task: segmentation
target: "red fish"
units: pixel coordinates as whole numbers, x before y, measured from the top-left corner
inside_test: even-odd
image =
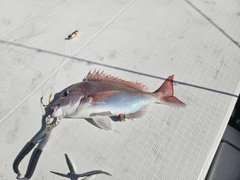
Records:
[[[162,85],[154,92],[149,92],[146,86],[141,83],[123,80],[119,78],[95,70],[94,72],[90,72],[83,81],[72,86],[63,92],[60,96],[51,106],[53,112],[50,116],[58,118],[64,117],[69,118],[90,118],[101,128],[107,130],[111,129],[110,119],[117,118],[121,121],[127,118],[134,118],[141,117],[145,112],[147,105],[151,103],[160,103],[169,105],[182,107],[187,106],[173,95],[173,75],[168,77]]]

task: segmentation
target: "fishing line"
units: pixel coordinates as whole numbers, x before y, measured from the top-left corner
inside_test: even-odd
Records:
[[[45,94],[49,88],[53,83],[56,78],[59,71],[59,69],[57,69],[57,71],[51,76],[50,76],[48,80],[43,84],[41,90],[42,88],[42,94],[40,100],[40,107],[42,111],[42,115],[46,114],[45,113],[45,108],[46,106],[44,102],[43,104],[43,98]],[[62,64],[66,58],[66,39],[67,38],[63,39],[63,54],[64,56],[61,62],[59,63]],[[49,94],[50,95],[52,92]],[[46,84],[46,88],[45,86]]]
[[[55,69],[52,73],[48,78],[46,78],[45,82],[39,85],[40,88],[41,86],[42,95],[40,99],[40,106],[42,110],[42,121],[45,121],[46,125],[43,130],[40,130],[23,148],[20,152],[15,159],[13,163],[13,169],[14,171],[17,175],[17,179],[20,180],[26,180],[31,178],[34,172],[38,162],[39,158],[43,151],[43,149],[46,144],[49,140],[52,129],[56,127],[60,122],[61,118],[53,118],[53,120],[51,123],[51,117],[48,115],[47,117],[46,105],[44,105],[42,101],[44,95],[55,80],[58,73],[59,69]],[[24,158],[35,146],[37,147],[33,150],[33,151],[30,159],[28,165],[28,167],[24,176],[23,177],[19,169],[19,166],[21,162]],[[63,43],[64,52],[64,56],[61,62],[61,65],[65,59],[65,40]],[[51,100],[52,94],[48,97],[48,104],[49,106]]]

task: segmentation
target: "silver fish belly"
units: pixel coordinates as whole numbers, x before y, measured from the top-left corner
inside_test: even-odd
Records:
[[[99,94],[90,96],[82,101],[77,110],[76,113],[71,115],[70,117],[75,118],[89,118],[89,117],[105,115],[112,116],[117,116],[120,114],[128,115],[129,118],[135,118],[141,116],[141,115],[140,111],[138,116],[138,114],[134,114],[146,106],[151,103],[158,102],[159,102],[158,98],[152,94],[148,93],[131,92],[119,91],[110,91],[110,92],[105,94],[105,93],[100,94],[98,95],[102,97],[95,97]]]

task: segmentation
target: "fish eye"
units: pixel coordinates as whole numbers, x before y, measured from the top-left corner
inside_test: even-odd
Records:
[[[66,92],[65,90],[63,94],[62,97],[66,97],[69,93],[68,89]]]

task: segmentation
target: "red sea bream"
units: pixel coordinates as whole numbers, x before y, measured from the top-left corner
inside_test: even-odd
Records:
[[[151,103],[159,103],[174,106],[184,107],[186,105],[173,95],[173,75],[168,77],[162,85],[154,92],[149,92],[146,86],[140,83],[123,80],[119,78],[95,70],[94,72],[90,72],[83,81],[72,86],[60,94],[62,95],[52,104],[50,106],[53,111],[51,117],[60,118],[64,117],[69,118],[91,118],[97,125],[99,127],[106,130],[110,130],[111,126],[110,119],[114,118],[119,120],[123,120],[126,118],[134,118],[141,117],[145,112],[147,105]]]

